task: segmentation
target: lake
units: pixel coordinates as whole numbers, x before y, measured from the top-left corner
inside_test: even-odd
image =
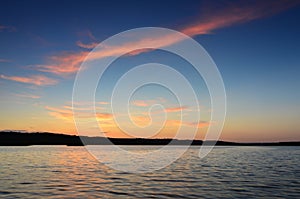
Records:
[[[163,169],[149,173],[135,174],[114,170],[99,162],[83,147],[51,146],[29,146],[25,147],[0,147],[0,198],[109,198],[245,198],[300,198],[300,147],[216,147],[203,159],[198,158],[199,147],[191,147],[182,157]],[[151,150],[151,146],[127,146],[132,151]],[[112,158],[123,158],[115,156]]]

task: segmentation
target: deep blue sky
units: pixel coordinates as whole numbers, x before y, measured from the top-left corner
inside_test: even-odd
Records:
[[[227,25],[216,25],[205,33],[194,33],[190,35],[204,47],[216,63],[223,78],[227,94],[228,104],[227,120],[221,137],[228,140],[249,141],[300,140],[300,127],[298,123],[300,116],[300,38],[300,7],[297,1],[229,1],[125,1],[110,1],[104,2],[98,1],[8,1],[1,3],[0,12],[0,57],[1,77],[0,82],[1,102],[0,129],[13,129],[60,131],[68,133],[74,133],[74,125],[69,121],[64,121],[63,113],[69,112],[62,107],[70,104],[74,79],[76,71],[62,74],[49,71],[41,71],[40,66],[56,65],[57,68],[69,66],[70,60],[63,59],[71,55],[77,56],[81,52],[87,52],[91,50],[82,47],[77,43],[86,44],[98,43],[117,33],[134,28],[145,27],[163,27],[181,31],[188,27],[200,26],[209,22],[214,24],[222,19],[229,21]],[[192,70],[188,69],[188,65],[173,57],[158,51],[154,51],[124,58],[113,66],[106,82],[103,86],[103,93],[108,92],[113,84],[113,79],[119,77],[126,68],[131,68],[133,63],[145,63],[150,60],[169,64],[178,69],[190,79],[196,91],[204,106],[209,110],[208,95],[202,80],[197,81]],[[241,18],[237,21],[231,21],[233,16],[243,16],[247,11],[250,17]],[[45,78],[42,83],[37,83],[36,75]],[[151,98],[152,91],[143,97]],[[73,66],[79,67],[80,61]],[[153,96],[159,96],[160,91]],[[109,109],[104,111],[110,113]]]

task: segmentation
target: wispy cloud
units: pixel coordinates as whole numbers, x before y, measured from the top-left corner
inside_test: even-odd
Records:
[[[212,123],[213,122],[205,121],[193,122],[189,122],[177,120],[168,120],[166,123],[167,126],[184,126],[198,128],[202,128],[210,126]]]
[[[70,110],[88,111],[93,110],[94,110],[94,107],[93,106],[89,106],[79,107],[78,106],[74,107],[67,105],[66,105],[62,107],[65,109]]]
[[[189,111],[189,107],[187,106],[179,106],[177,107],[172,107],[166,108],[162,110],[156,111],[153,113],[158,114],[165,112],[168,113],[172,113],[184,111]],[[146,113],[145,113],[143,114],[148,114]]]
[[[187,126],[201,128],[207,127],[213,124],[212,122],[206,121],[202,121],[198,122],[185,122],[182,124]]]
[[[36,69],[43,72],[47,72],[52,73],[58,75],[64,76],[75,73],[79,69],[80,65],[84,60],[88,53],[89,52],[79,52],[73,53],[75,52],[65,52],[63,53],[58,55],[52,56],[48,58],[50,64],[42,65],[38,65],[37,64]]]
[[[101,105],[107,105],[111,103],[104,101],[98,101],[100,102],[96,102]]]
[[[42,97],[38,95],[26,94],[15,94],[15,96],[20,97],[26,98],[37,99],[41,98]]]
[[[70,123],[73,119],[73,113],[71,111],[67,112],[66,112],[63,110],[55,109],[52,107],[45,107],[48,111],[49,115],[54,117],[58,119],[65,120],[69,121]]]
[[[213,31],[222,28],[244,23],[257,19],[273,15],[288,9],[300,3],[299,1],[281,0],[276,0],[272,1],[253,1],[251,6],[248,2],[242,2],[238,4],[236,3],[228,5],[223,11],[217,10],[209,10],[205,13],[203,18],[196,21],[187,26],[180,31],[190,36],[192,36],[211,33]]]
[[[151,106],[155,104],[161,104],[166,102],[167,101],[163,98],[157,98],[157,99],[141,100],[135,100],[130,103],[133,105],[139,107],[147,107]]]
[[[58,83],[59,82],[55,79],[49,78],[43,75],[33,75],[28,77],[18,76],[12,76],[0,75],[0,78],[4,79],[18,82],[22,83],[31,84],[39,86],[54,85]]]
[[[244,2],[237,4],[230,3],[221,10],[220,9],[210,10],[186,25],[178,30],[192,37],[203,34],[207,34],[219,29],[235,25],[244,23],[265,17],[270,16],[288,9],[300,3],[298,1],[280,0],[278,1],[254,1],[249,4],[249,2]],[[167,35],[149,35],[144,39],[137,41],[124,43],[116,46],[107,46],[99,51],[91,52],[88,59],[92,60],[104,58],[110,56],[118,56],[128,52],[135,48],[136,46],[145,47],[151,46],[154,48],[159,48],[163,46],[167,46],[179,42],[182,38],[175,34],[171,34]],[[37,70],[48,72],[63,76],[76,73],[80,65],[88,54],[88,52],[71,52],[57,55],[49,58],[51,64],[47,65],[41,65],[37,66]],[[83,48],[91,49],[97,45],[95,36],[88,30],[81,34],[92,40],[92,43],[86,44],[77,41],[77,45]],[[133,51],[132,56],[146,51],[144,50]]]
[[[111,103],[107,101],[69,101],[66,103],[70,106],[72,106],[72,104],[77,107],[84,106],[84,107],[86,106],[90,106],[88,105],[92,106],[97,105],[95,106],[100,105],[108,105]]]
[[[97,116],[97,120],[111,120],[113,118],[113,114],[107,113],[97,113],[96,116]]]
[[[178,112],[188,109],[188,107],[186,106],[180,106],[178,107],[174,107],[166,108],[165,111],[168,112]]]
[[[71,121],[73,121],[73,114],[72,107],[68,106],[64,106],[60,108],[53,107],[49,106],[45,106],[45,109],[48,110],[49,114],[52,116],[57,117],[55,118]],[[92,107],[84,108],[76,108],[77,112],[80,112],[75,116],[80,119],[91,119],[95,117],[94,113],[90,111],[93,110],[93,107]],[[114,116],[110,113],[96,113],[96,118],[98,121],[107,120],[111,120],[113,117]]]
[[[90,30],[86,30],[78,32],[77,31],[77,35],[80,37],[86,37],[92,40],[96,40],[96,38],[92,33]]]
[[[99,50],[91,52],[84,51],[80,52],[65,52],[48,58],[51,64],[41,65],[37,65],[36,69],[40,71],[47,72],[62,76],[67,76],[73,74],[77,72],[81,64],[85,60],[90,61],[100,59],[111,56],[117,56],[133,51],[127,55],[136,55],[142,52],[150,51],[149,49],[143,50],[134,50],[135,46],[140,46],[141,44],[146,48],[149,46],[154,46],[154,48],[158,48],[164,46],[168,46],[181,40],[177,35],[166,35],[159,37],[153,37],[152,38],[150,34],[148,39],[141,40],[134,42],[125,43],[121,45],[113,46],[107,46]],[[78,43],[82,48],[86,48],[90,49],[92,47],[97,45],[97,43],[88,44]],[[88,53],[90,55],[87,57]],[[134,51],[130,50],[133,49]]]
[[[148,116],[136,115],[138,116],[131,116],[131,120],[136,124],[140,126],[145,126],[150,124],[151,120],[152,119]]]
[[[215,30],[226,27],[232,26],[238,24],[245,23],[257,19],[272,15],[285,10],[298,4],[300,4],[294,1],[254,1],[254,5],[249,6],[248,2],[240,5],[230,5],[222,11],[218,10],[214,12],[210,12],[202,17],[199,18],[190,23],[183,28],[178,30],[192,37],[198,35],[210,33]],[[137,41],[125,43],[117,46],[107,46],[102,50],[93,52],[89,55],[89,59],[93,60],[102,58],[110,56],[115,56],[123,54],[133,49],[137,46],[145,47],[151,46],[154,48],[159,48],[163,46],[167,46],[179,42],[182,38],[175,34],[167,34],[165,35],[149,35],[144,39]],[[134,55],[138,54],[139,50],[132,54]],[[140,52],[144,52],[142,49]]]
[[[11,62],[11,60],[5,59],[0,59],[0,63],[3,62],[1,63],[6,63]]]
[[[209,126],[213,124],[213,123],[209,121],[205,121],[193,122],[177,120],[167,119],[164,125],[168,128],[173,127],[183,126],[197,128],[204,128]],[[136,116],[131,116],[132,121],[136,124],[141,126],[145,126],[150,124],[152,125],[156,125],[151,123],[152,120],[151,119],[149,116],[138,115]]]
[[[12,26],[8,26],[0,25],[0,32],[8,31],[9,32],[15,32],[17,29],[16,28]]]
[[[92,42],[88,43],[83,43],[82,41],[78,41],[76,42],[77,46],[78,46],[85,49],[92,49],[96,47],[99,43],[96,38],[92,33],[90,30],[86,30],[86,31],[81,32],[78,34],[80,37],[84,37],[89,39],[87,40],[92,40]]]
[[[80,41],[78,41],[76,42],[77,46],[78,46],[85,49],[92,49],[96,47],[99,43],[97,42],[93,42],[86,44],[85,44]]]
[[[153,103],[150,103],[144,100],[136,100],[131,103],[134,105],[140,107],[146,107],[151,105]]]

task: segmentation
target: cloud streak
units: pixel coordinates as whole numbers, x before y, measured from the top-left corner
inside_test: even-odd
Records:
[[[80,41],[78,41],[76,42],[77,46],[78,46],[85,49],[92,49],[96,47],[99,43],[95,42],[89,43],[90,44],[85,44]]]
[[[92,40],[96,40],[96,38],[92,33],[90,30],[84,30],[86,31],[81,31],[76,34],[81,37],[86,37]]]
[[[15,32],[16,30],[16,28],[12,26],[8,26],[0,25],[0,32],[5,32],[3,31],[11,32]]]
[[[179,107],[173,107],[167,108],[166,107],[165,112],[169,113],[172,112],[178,112],[188,109],[188,107],[186,106],[181,106]]]
[[[134,105],[140,107],[147,107],[151,105],[153,103],[149,103],[143,100],[136,100],[131,103]]]
[[[151,106],[155,104],[161,104],[166,102],[167,101],[163,98],[157,98],[159,99],[145,100],[135,100],[130,103],[133,105],[139,107],[147,107]]]
[[[75,52],[77,53],[71,52],[68,53],[66,52],[63,53],[58,55],[52,56],[48,58],[51,64],[41,65],[37,65],[36,68],[38,71],[47,72],[62,76],[66,76],[75,73],[79,69],[80,65],[84,60],[88,53],[89,52]]]
[[[100,105],[109,105],[111,103],[104,101],[103,101],[96,102]]]
[[[83,37],[81,36],[83,36],[88,38],[93,41],[93,42],[86,44],[80,41],[77,41],[76,44],[78,46],[85,49],[92,49],[96,47],[99,43],[100,42],[96,42],[97,40],[95,36],[94,36],[90,30],[85,31],[81,32],[80,31],[79,36]]]
[[[42,97],[38,95],[26,94],[15,94],[15,96],[20,97],[26,98],[37,99],[41,98]]]
[[[31,84],[38,86],[42,86],[53,85],[57,84],[59,82],[55,79],[49,78],[43,75],[33,75],[28,77],[18,76],[12,76],[0,75],[0,78],[7,80],[14,81],[22,83]]]
[[[11,62],[11,60],[5,59],[0,59],[0,63],[6,63]]]
[[[167,126],[183,126],[197,128],[204,128],[209,126],[212,125],[212,122],[206,121],[193,122],[189,122],[177,120],[168,120],[166,123]]]
[[[68,106],[63,106],[62,108],[58,108],[49,106],[45,106],[45,109],[48,110],[49,114],[50,115],[56,117],[56,118],[71,121],[73,121],[73,114],[72,107]],[[95,117],[94,113],[91,113],[91,110],[93,110],[93,107],[90,107],[86,108],[76,108],[77,112],[76,117],[79,119],[91,119]],[[98,121],[109,120],[113,119],[113,115],[109,113],[96,113],[96,118]]]
[[[239,5],[231,5],[227,6],[224,10],[220,11],[210,12],[199,19],[197,19],[193,22],[183,28],[178,30],[192,37],[203,34],[207,34],[213,31],[218,29],[235,25],[248,22],[257,19],[273,15],[277,13],[285,10],[298,4],[300,4],[294,1],[253,1],[254,5],[249,6],[249,4],[243,3]],[[99,59],[110,56],[117,56],[126,53],[132,49],[136,46],[145,46],[145,48],[149,46],[153,46],[153,48],[159,48],[163,46],[167,46],[181,41],[182,38],[175,34],[168,34],[166,35],[149,35],[144,39],[138,41],[130,42],[125,43],[117,46],[106,46],[104,50],[92,52],[88,58],[92,60]],[[144,50],[134,51],[133,56],[140,52],[144,52]]]
[[[207,34],[219,29],[235,25],[244,23],[265,17],[270,16],[288,9],[300,3],[299,2],[286,0],[287,1],[253,1],[250,6],[248,2],[243,2],[238,5],[234,4],[228,5],[222,10],[218,9],[217,11],[208,10],[207,13],[203,14],[195,20],[182,28],[178,30],[192,37],[203,34]],[[110,56],[118,56],[128,52],[136,46],[146,47],[151,46],[155,48],[171,45],[180,41],[182,39],[175,34],[171,35],[149,35],[144,39],[137,41],[124,43],[116,46],[106,46],[99,51],[90,52],[88,59],[92,60],[104,58]],[[45,72],[48,72],[63,76],[76,73],[80,66],[80,65],[85,59],[89,52],[64,53],[56,56],[49,57],[51,65],[41,65],[37,66],[37,70]],[[81,42],[77,42],[77,45],[88,50],[94,47],[98,44],[94,42],[89,44],[85,44]],[[95,41],[95,38],[89,30],[84,34]],[[135,55],[149,50],[137,50],[130,55]]]
[[[253,1],[251,6],[247,3],[243,2],[239,5],[233,4],[235,5],[229,5],[227,8],[220,12],[209,10],[209,14],[205,14],[203,18],[198,21],[187,26],[180,31],[190,36],[194,36],[202,34],[207,34],[213,31],[221,28],[228,27],[233,25],[245,23],[253,20],[265,17],[270,16],[288,9],[300,3],[299,2],[286,0],[273,1]]]

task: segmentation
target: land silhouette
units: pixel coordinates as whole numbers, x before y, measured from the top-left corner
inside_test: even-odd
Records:
[[[16,131],[2,131],[0,134],[0,146],[19,146],[42,145],[64,145],[73,146],[96,145],[109,145],[112,143],[116,145],[165,145],[169,144],[174,145],[201,145],[205,142],[207,144],[212,144],[216,143],[216,145],[221,146],[300,146],[300,141],[290,142],[278,142],[246,143],[242,143],[223,141],[213,141],[191,140],[165,139],[155,139],[133,138],[112,138],[96,137],[80,136],[61,134],[45,132],[41,132],[27,133]]]

